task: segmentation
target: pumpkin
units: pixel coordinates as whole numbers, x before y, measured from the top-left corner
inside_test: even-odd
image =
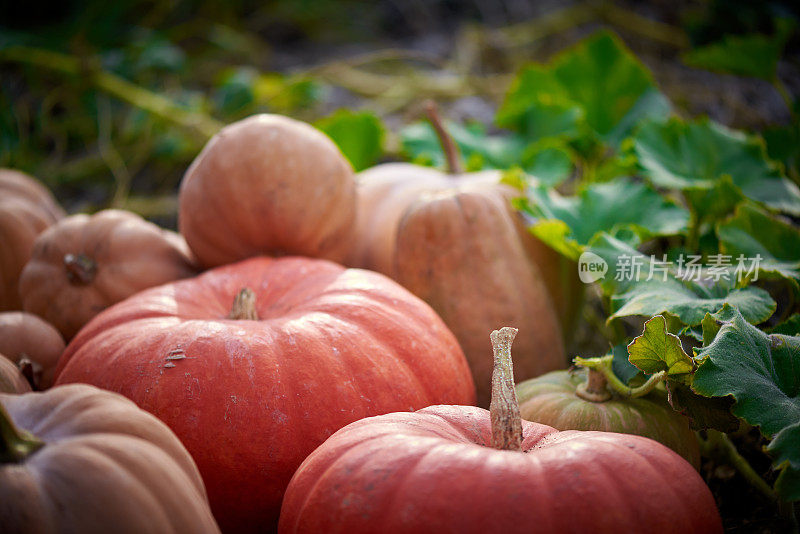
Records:
[[[31,391],[31,387],[16,365],[9,359],[0,354],[0,393],[25,393]]]
[[[179,229],[202,265],[212,267],[259,255],[300,255],[341,261],[348,251],[352,237],[355,208],[355,187],[352,168],[335,144],[324,134],[308,124],[278,115],[260,114],[227,126],[211,139],[186,172],[179,189]]]
[[[641,436],[593,431],[560,431],[545,425],[521,420],[514,390],[509,347],[515,329],[503,329],[493,334],[496,359],[491,410],[465,406],[432,406],[413,413],[396,413],[360,420],[338,431],[305,460],[292,479],[283,502],[279,528],[280,533],[463,533],[613,533],[637,531],[652,533],[722,533],[722,525],[712,494],[693,467],[669,448]]]
[[[72,338],[79,329],[102,310],[144,289],[193,275],[196,271],[191,255],[182,238],[173,232],[166,231],[132,213],[120,210],[104,210],[92,215],[81,214],[67,217],[41,234],[36,240],[31,259],[25,267],[20,280],[20,291],[25,311],[40,315],[58,329],[66,339]]]
[[[655,440],[669,447],[682,456],[696,468],[700,467],[700,454],[699,445],[694,431],[690,428],[688,418],[672,409],[668,403],[665,390],[656,390],[644,397],[627,399],[611,394],[601,399],[589,400],[581,395],[580,386],[588,381],[585,374],[566,371],[554,371],[533,379],[522,382],[516,386],[522,418],[551,426],[560,430],[596,430],[641,435]]]
[[[331,434],[348,423],[367,416],[402,410],[408,411],[443,402],[473,403],[475,396],[469,368],[454,337],[429,306],[389,279],[374,272],[346,268],[325,260],[291,257],[277,259],[261,257],[214,269],[194,278],[147,290],[101,313],[69,344],[59,364],[56,383],[85,382],[123,394],[167,423],[191,452],[203,476],[215,516],[225,532],[257,532],[275,529],[284,489],[302,460]]]
[[[52,384],[55,369],[59,359],[65,348],[65,343],[61,335],[54,327],[37,316],[24,312],[5,312],[0,314],[0,353],[13,362],[26,373],[33,386],[38,390],[49,388]]]
[[[41,232],[65,215],[47,189],[33,178],[21,172],[9,169],[0,169],[0,311],[15,310],[22,309],[22,302],[18,290],[19,275],[30,257],[34,241]]]
[[[500,184],[500,172],[491,171],[449,176],[438,171],[410,164],[390,163],[368,169],[358,175],[358,215],[356,237],[348,264],[381,272],[395,279],[434,308],[457,337],[469,361],[477,386],[479,406],[488,406],[491,364],[484,356],[486,349],[485,333],[503,324],[513,324],[523,331],[518,341],[517,371],[521,378],[529,378],[564,366],[566,361],[558,303],[576,303],[580,298],[566,292],[569,285],[559,278],[564,271],[560,255],[538,242],[527,231],[509,203],[515,193],[510,187]]]
[[[162,423],[121,396],[86,385],[71,385],[52,389],[47,392],[18,395],[0,394],[0,523],[4,532],[21,533],[176,533],[219,533],[218,529],[209,509],[202,481],[190,456],[172,432]]]

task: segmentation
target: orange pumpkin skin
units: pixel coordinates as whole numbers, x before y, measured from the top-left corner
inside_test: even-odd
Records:
[[[516,192],[499,183],[501,173],[492,171],[454,176],[414,165],[397,163],[378,166],[358,174],[358,231],[348,264],[381,272],[393,278],[431,305],[455,334],[463,348],[475,377],[479,405],[488,406],[492,361],[485,356],[488,348],[486,333],[503,325],[513,325],[521,330],[515,342],[515,365],[518,378],[526,379],[566,365],[561,320],[566,319],[580,300],[580,292],[570,289],[574,284],[564,278],[564,266],[557,253],[546,247],[529,234],[509,203]]]
[[[324,134],[306,123],[277,115],[262,114],[253,116],[227,126],[211,139],[186,172],[179,190],[179,228],[201,264],[207,267],[213,267],[260,255],[299,255],[340,261],[344,259],[352,240],[355,209],[355,185],[352,168],[335,144]]]
[[[74,215],[64,219],[37,237],[32,255],[20,278],[20,289],[25,311],[41,316],[58,329],[67,340],[71,339],[79,329],[102,310],[144,289],[194,275],[197,271],[186,244],[180,236],[159,227],[130,212],[119,210],[104,210],[92,215]]]
[[[121,396],[86,385],[71,385],[52,389],[47,392],[18,395],[0,394],[0,401],[18,427],[31,433],[44,442],[44,446],[18,463],[0,463],[0,523],[4,532],[53,534],[67,532],[136,534],[145,532],[174,533],[219,533],[218,528],[208,506],[202,480],[192,459],[176,437],[165,425]]]
[[[559,431],[544,425],[523,421],[522,452],[491,449],[491,425],[489,411],[467,406],[433,406],[414,413],[396,413],[357,421],[337,432],[304,461],[290,483],[282,506],[279,533],[460,533],[580,533],[615,534],[633,531],[653,533],[722,533],[722,527],[713,496],[697,472],[685,460],[663,445],[639,436],[601,432]]]
[[[657,390],[642,398],[624,399],[615,396],[604,402],[593,402],[580,398],[576,393],[577,386],[586,380],[585,375],[563,371],[554,371],[539,377],[519,383],[516,388],[522,418],[551,426],[560,430],[595,430],[640,435],[657,441],[669,447],[690,462],[698,470],[700,466],[700,450],[695,432],[690,428],[688,418],[672,409],[668,403],[665,392]]]
[[[37,316],[24,312],[5,312],[0,314],[0,353],[17,365],[30,365],[36,387],[41,390],[48,388],[52,385],[55,369],[59,359],[65,348],[65,343],[60,333],[51,325]]]
[[[0,169],[0,311],[23,309],[18,289],[18,282],[21,271],[29,259],[35,239],[41,232],[65,215],[47,189],[33,178],[23,173],[9,169]]]
[[[20,372],[16,365],[9,359],[0,352],[0,393],[23,393],[30,392],[31,388],[28,382]]]
[[[124,394],[168,424],[191,452],[202,473],[217,520],[225,532],[257,532],[275,529],[283,493],[297,466],[318,445],[344,425],[367,416],[422,407],[443,402],[473,403],[475,395],[469,368],[455,338],[428,305],[379,273],[345,268],[328,261],[289,257],[280,259],[256,258],[212,270],[195,278],[147,290],[107,310],[87,325],[67,348],[57,370],[57,383],[84,382]],[[258,320],[226,320],[234,296],[245,286],[255,291]]]

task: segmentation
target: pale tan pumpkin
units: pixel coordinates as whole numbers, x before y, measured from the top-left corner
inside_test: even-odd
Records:
[[[43,317],[54,326],[69,340],[87,322],[102,310],[144,289],[193,275],[197,271],[184,240],[179,235],[162,229],[132,213],[119,210],[105,210],[92,215],[75,215],[64,219],[41,234],[35,243],[31,259],[25,267],[20,280],[20,290],[25,310]]]
[[[25,393],[31,391],[31,387],[16,365],[9,359],[0,352],[0,393]]]
[[[477,386],[479,405],[487,406],[492,362],[485,357],[488,347],[485,334],[505,324],[518,327],[516,368],[519,379],[526,379],[564,366],[566,362],[560,317],[568,317],[579,298],[576,273],[559,256],[528,233],[510,204],[515,190],[500,183],[501,173],[494,171],[453,175],[410,164],[393,163],[376,166],[357,175],[358,209],[357,233],[348,263],[353,266],[376,270],[394,278],[433,307],[457,337],[470,363]]]
[[[59,359],[65,348],[65,342],[59,331],[36,315],[24,312],[5,312],[0,314],[0,353],[24,371],[36,389],[40,390],[48,388],[52,385],[54,372]]]
[[[122,396],[86,385],[68,385],[54,388],[46,392],[18,395],[0,394],[0,522],[3,532],[24,533],[219,533],[208,505],[202,480],[192,459],[175,435],[163,423]]]
[[[18,290],[19,275],[30,257],[34,240],[46,228],[65,215],[47,189],[33,178],[21,172],[9,169],[0,169],[0,311],[22,309],[22,303]]]
[[[201,264],[210,268],[258,255],[299,255],[341,261],[348,251],[353,232],[355,201],[355,185],[351,166],[331,140],[310,125],[282,116],[261,114],[229,125],[212,138],[187,171],[181,183],[179,195],[179,229]]]

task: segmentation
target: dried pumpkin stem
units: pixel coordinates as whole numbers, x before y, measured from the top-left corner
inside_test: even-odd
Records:
[[[19,463],[45,445],[44,442],[40,440],[28,432],[17,427],[6,410],[4,406],[0,403],[0,464]]]
[[[449,174],[459,174],[463,173],[461,161],[461,156],[459,148],[447,131],[434,101],[428,100],[425,104],[425,111],[435,131],[447,160]]]
[[[522,451],[522,426],[519,406],[514,385],[513,368],[511,353],[511,346],[519,329],[508,327],[504,327],[499,330],[493,331],[490,336],[493,349],[494,361],[492,380],[492,396],[490,406],[490,410],[492,430],[492,446],[496,449],[518,451]]]
[[[256,308],[256,294],[249,288],[244,286],[235,297],[233,303],[231,310],[227,318],[234,320],[259,320]]]
[[[63,259],[67,277],[70,283],[74,285],[89,285],[94,279],[97,272],[97,264],[93,259],[83,254],[66,254]]]
[[[576,395],[585,400],[592,402],[605,402],[611,398],[611,394],[607,388],[608,382],[604,375],[600,372],[594,369],[587,368],[587,380],[576,387]]]

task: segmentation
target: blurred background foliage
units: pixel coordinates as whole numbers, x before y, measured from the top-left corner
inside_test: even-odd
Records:
[[[407,158],[441,165],[434,151],[425,155],[432,133],[422,124],[401,128],[422,118],[422,102],[433,97],[453,122],[451,132],[465,149],[468,168],[505,167],[520,163],[554,185],[573,170],[574,147],[549,138],[537,146],[487,145],[486,136],[497,131],[495,115],[517,73],[531,62],[547,63],[560,51],[602,28],[609,28],[643,61],[680,116],[706,115],[728,126],[762,132],[771,157],[786,164],[789,176],[796,180],[800,139],[795,95],[800,94],[800,41],[796,29],[800,8],[792,1],[749,2],[745,0],[614,2],[573,2],[521,0],[315,0],[233,1],[95,0],[58,2],[46,10],[29,1],[0,5],[0,166],[19,168],[46,182],[69,211],[91,211],[110,206],[127,208],[168,226],[174,226],[176,186],[189,163],[219,126],[258,112],[282,113],[317,124],[337,140],[358,169],[386,159]]]

